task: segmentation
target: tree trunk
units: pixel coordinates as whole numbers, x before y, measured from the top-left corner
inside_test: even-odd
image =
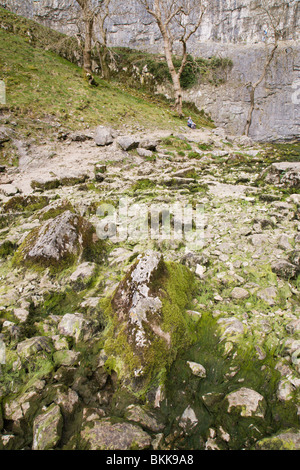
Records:
[[[175,109],[181,118],[183,116],[182,107],[182,88],[180,82],[180,74],[176,72],[173,62],[172,57],[172,46],[170,42],[169,38],[167,34],[164,30],[161,30],[163,38],[164,44],[165,55],[168,67],[171,77],[173,85],[175,102]]]
[[[251,126],[253,113],[255,106],[255,93],[256,89],[264,79],[267,74],[268,69],[274,57],[275,52],[278,46],[277,42],[277,38],[275,42],[275,43],[270,53],[267,57],[262,74],[258,81],[254,84],[250,83],[251,90],[250,91],[250,107],[244,132],[244,135],[249,136],[250,126]]]
[[[244,135],[249,136],[249,132],[252,121],[252,117],[255,105],[255,89],[251,84],[250,97],[250,108],[249,110],[245,128]]]
[[[91,17],[86,19],[85,20],[85,39],[83,55],[83,59],[84,63],[83,66],[84,70],[87,75],[92,77],[92,56],[91,52],[92,48],[93,24],[93,18]]]
[[[102,77],[105,80],[109,81],[111,77],[110,69],[108,63],[108,56],[109,54],[107,46],[104,44],[100,44],[97,41],[96,45],[101,67]]]

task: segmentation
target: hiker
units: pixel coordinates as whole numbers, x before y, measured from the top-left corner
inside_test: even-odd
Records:
[[[192,117],[189,117],[187,123],[188,127],[192,128],[190,129],[195,129],[196,127],[196,125],[191,118]]]

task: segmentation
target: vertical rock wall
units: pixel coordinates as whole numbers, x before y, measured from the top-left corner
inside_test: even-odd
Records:
[[[234,65],[227,77],[226,83],[217,87],[202,84],[185,93],[185,99],[192,101],[199,107],[210,113],[217,124],[224,126],[232,133],[243,133],[250,103],[247,83],[254,82],[260,77],[265,62],[267,42],[264,37],[264,31],[271,35],[264,15],[257,10],[258,0],[212,0],[202,26],[191,40],[189,46],[190,52],[196,56],[210,57],[215,56],[231,57]],[[288,1],[288,7],[281,19],[281,26],[286,32],[264,81],[256,91],[256,105],[250,132],[251,137],[257,140],[293,139],[299,137],[300,119],[300,13],[299,0]],[[162,52],[162,45],[159,32],[151,17],[145,13],[135,0],[130,0],[126,3],[112,0],[113,7],[115,12],[110,21],[109,28],[109,41],[111,46],[120,46],[144,49],[153,52]],[[74,34],[78,32],[79,11],[75,0],[0,0],[0,5],[67,34]],[[276,14],[276,0],[269,0],[270,6]],[[160,89],[165,92],[169,90]]]

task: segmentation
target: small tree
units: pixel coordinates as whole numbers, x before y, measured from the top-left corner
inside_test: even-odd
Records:
[[[76,0],[80,7],[82,12],[82,16],[85,27],[84,36],[83,63],[83,68],[90,82],[93,76],[92,73],[92,47],[93,31],[95,14],[93,6],[91,0]]]
[[[103,0],[101,4],[95,17],[95,21],[98,28],[99,33],[100,37],[100,42],[95,36],[95,42],[99,56],[102,74],[102,78],[106,80],[110,80],[110,69],[108,63],[108,59],[111,55],[108,47],[107,34],[106,20],[110,17],[110,8],[111,0]]]
[[[165,56],[172,81],[175,100],[175,108],[179,115],[182,116],[182,89],[180,81],[181,76],[187,61],[188,54],[187,51],[187,44],[189,39],[200,27],[206,8],[205,0],[137,0],[155,20],[162,36]],[[175,42],[181,43],[182,52],[181,53],[181,62],[179,68],[175,67],[173,58],[175,51]]]
[[[280,40],[284,38],[285,32],[285,28],[281,26],[282,19],[284,16],[285,11],[288,7],[288,2],[281,2],[277,5],[274,5],[272,9],[268,0],[262,0],[257,7],[257,10],[264,15],[264,18],[271,32],[270,43],[268,36],[267,31],[264,32],[264,40],[266,44],[266,57],[262,72],[258,80],[254,83],[250,82],[247,85],[250,95],[250,106],[244,131],[244,135],[248,136],[252,122],[253,112],[255,108],[255,95],[257,87],[260,85],[265,78],[271,63],[273,60]]]
[[[82,16],[82,20],[76,24],[80,32],[82,21],[84,24],[84,34],[80,33],[76,36],[81,46],[82,44],[82,36],[84,36],[84,42],[82,47],[83,51],[83,68],[91,84],[93,82],[92,69],[92,50],[93,44],[95,45],[99,56],[102,74],[102,78],[106,79],[110,79],[110,69],[108,65],[108,60],[112,55],[107,45],[107,32],[106,21],[110,16],[110,8],[111,0],[76,0],[81,9]]]

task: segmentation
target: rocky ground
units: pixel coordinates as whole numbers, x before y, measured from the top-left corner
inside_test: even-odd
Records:
[[[59,132],[56,138],[37,144],[19,143],[19,167],[0,167],[0,403],[0,449],[190,449],[299,448],[300,322],[299,290],[300,204],[300,170],[299,155],[289,161],[245,137],[228,136],[220,129],[183,129],[181,133],[114,130],[100,126],[89,132]],[[172,211],[175,203],[194,211],[203,207],[202,236],[192,244],[178,232],[176,237],[157,237],[150,229],[150,219],[145,207],[161,214],[153,230],[170,217],[172,230],[178,228],[177,220]],[[116,237],[123,224],[110,213],[124,196],[129,200],[131,231],[129,236]],[[8,129],[0,128],[0,144],[4,146],[12,138]],[[100,236],[99,227],[112,236],[104,241]],[[141,227],[146,228],[147,236],[140,237]]]

